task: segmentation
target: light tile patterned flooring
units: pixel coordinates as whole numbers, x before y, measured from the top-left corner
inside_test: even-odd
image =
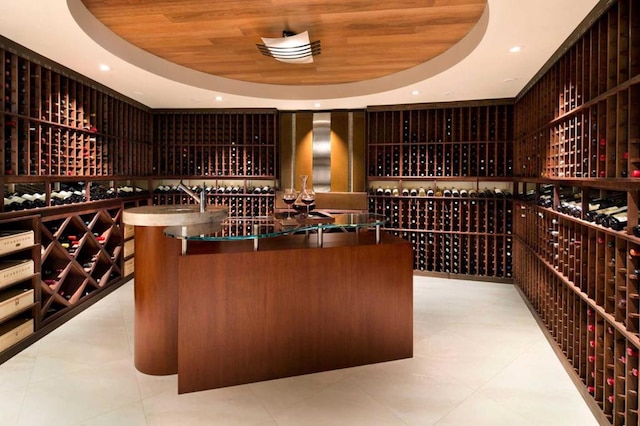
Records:
[[[152,377],[134,370],[132,358],[133,328],[133,282],[128,283],[10,360],[0,366],[0,425],[88,425],[92,426],[177,425],[357,425],[572,426],[597,425],[595,419],[554,353],[516,289],[511,285],[414,276],[414,357],[410,359],[181,395],[177,395],[177,376]]]

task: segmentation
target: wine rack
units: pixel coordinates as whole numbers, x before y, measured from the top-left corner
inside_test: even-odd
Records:
[[[119,281],[123,275],[123,236],[119,224],[123,206],[117,203],[114,207],[74,212],[73,214],[55,215],[43,217],[40,228],[42,243],[42,279],[41,283],[42,299],[40,315],[45,324],[81,302],[96,292]]]
[[[370,212],[384,214],[388,219],[387,230],[412,242],[414,247],[414,269],[418,271],[510,279],[512,275],[512,205],[510,186],[513,173],[513,104],[504,103],[448,104],[406,108],[371,108],[367,110],[368,128],[367,162]]]
[[[146,108],[114,95],[92,83],[68,75],[67,70],[57,70],[13,52],[15,47],[8,40],[0,39],[0,66],[3,77],[2,97],[4,101],[0,122],[0,132],[3,136],[3,142],[0,146],[0,175],[21,177],[34,176],[94,176],[131,175],[143,176],[151,173],[151,113]],[[30,53],[29,57],[38,56]]]
[[[610,3],[574,40],[515,103],[515,127],[518,138],[514,152],[514,169],[518,198],[514,203],[514,280],[529,300],[589,393],[608,421],[614,425],[638,425],[638,350],[640,346],[640,288],[638,282],[640,259],[640,229],[637,224],[640,197],[640,105],[640,6],[631,0],[618,0]]]
[[[638,76],[640,72],[640,22],[638,5],[628,0],[622,0],[614,3],[551,68],[519,99],[516,111],[517,134],[522,136],[515,149],[516,176],[559,178],[623,178],[640,177],[640,107],[637,100],[640,96]]]
[[[37,307],[40,300],[40,266],[38,261],[40,253],[39,234],[34,231],[39,219],[35,216],[26,216],[1,221],[0,242],[0,352],[15,353],[19,351],[18,344],[32,334],[39,324],[38,311]]]
[[[228,212],[231,217],[268,216],[274,211],[275,193],[275,187],[268,185],[247,186],[245,182],[239,182],[233,185],[225,184],[206,186],[205,190],[207,205],[217,205],[227,207]],[[195,204],[194,200],[183,192],[177,189],[175,185],[160,185],[153,192],[153,205],[176,204]],[[202,186],[194,186],[190,188],[195,194],[201,194]]]
[[[183,177],[234,178],[249,178],[276,179],[277,173],[278,113],[274,110],[205,111],[154,112],[154,137],[156,149],[154,151],[154,176]]]

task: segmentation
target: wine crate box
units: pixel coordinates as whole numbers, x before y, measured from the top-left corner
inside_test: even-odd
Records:
[[[17,312],[34,303],[34,289],[13,289],[4,292],[0,292],[0,321],[5,319]]]
[[[134,254],[134,240],[129,240],[124,243],[124,257],[128,257]]]
[[[34,263],[32,259],[24,259],[26,260],[8,261],[0,261],[0,289],[7,287],[22,280],[30,277],[34,272]]]
[[[133,258],[126,260],[124,263],[124,275],[127,276],[133,273],[134,273],[135,268],[134,267],[134,258]]]
[[[29,246],[34,244],[34,232],[31,230],[27,231],[4,231],[0,232],[0,256],[17,250],[23,247]]]
[[[24,339],[33,333],[33,319],[17,318],[0,325],[0,352],[5,350]]]
[[[124,227],[124,239],[128,239],[133,237],[134,235],[134,226],[132,225],[125,224]]]

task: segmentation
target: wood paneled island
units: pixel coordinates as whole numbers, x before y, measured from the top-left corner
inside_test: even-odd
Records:
[[[350,232],[324,232],[321,247],[313,231],[260,238],[259,248],[252,238],[229,238],[214,236],[187,237],[186,251],[177,258],[177,358],[178,392],[183,393],[405,358],[413,356],[413,290],[412,247],[407,241],[384,233],[377,238],[376,233],[366,229],[351,229]],[[136,276],[135,285],[146,284]]]

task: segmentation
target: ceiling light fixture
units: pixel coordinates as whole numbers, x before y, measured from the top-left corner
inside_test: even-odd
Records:
[[[215,97],[215,100],[219,102],[220,100],[221,102],[223,98],[222,97],[222,96],[219,95]]]
[[[415,96],[420,94],[420,91],[418,90],[413,90],[412,92],[413,93],[411,94]]]
[[[520,46],[514,46],[509,49],[509,52],[514,53],[520,52],[521,48]]]
[[[110,71],[111,68],[107,65],[105,64],[101,64],[99,67],[101,71]]]
[[[321,54],[320,41],[310,42],[308,31],[298,34],[285,30],[282,34],[282,38],[262,38],[263,44],[255,44],[263,55],[272,57],[280,62],[301,64],[302,63],[313,63],[313,56]]]

